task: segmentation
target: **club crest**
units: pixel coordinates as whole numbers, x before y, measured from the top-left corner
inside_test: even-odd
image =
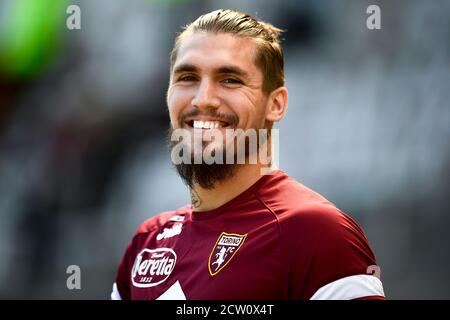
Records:
[[[220,271],[227,265],[245,241],[247,234],[243,235],[237,234],[231,234],[223,232],[218,238],[211,252],[208,263],[208,267],[211,277],[215,275]]]

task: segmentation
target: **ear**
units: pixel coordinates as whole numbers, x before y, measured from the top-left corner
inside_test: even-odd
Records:
[[[277,122],[281,120],[286,112],[288,99],[288,91],[286,87],[279,87],[273,91],[269,96],[268,104],[266,112],[266,120],[272,122]]]

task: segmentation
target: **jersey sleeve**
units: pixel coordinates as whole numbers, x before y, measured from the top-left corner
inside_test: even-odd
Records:
[[[302,210],[293,216],[283,231],[285,235],[286,246],[288,250],[286,254],[289,268],[288,272],[290,285],[290,298],[295,299],[330,300],[369,299],[384,299],[384,293],[382,284],[378,276],[380,276],[372,271],[377,269],[375,257],[361,228],[348,216],[332,205],[317,205]]]
[[[114,284],[112,289],[111,298],[113,300],[131,300],[131,294],[130,275],[132,267],[132,255],[135,251],[134,246],[134,242],[135,238],[134,237],[128,245],[124,255],[118,267]]]
[[[137,229],[134,236],[128,245],[118,268],[112,290],[111,295],[112,300],[131,300],[131,270],[133,269],[133,265],[140,246],[142,246],[141,239],[150,238],[155,231],[161,229],[161,227],[175,215],[184,214],[184,210],[189,206],[185,206],[175,211],[171,211],[163,212],[144,221]]]

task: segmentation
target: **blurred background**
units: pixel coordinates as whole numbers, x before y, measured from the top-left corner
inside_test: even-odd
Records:
[[[226,1],[212,0],[97,0],[93,1],[45,0],[0,0],[0,299],[108,299],[118,264],[129,241],[140,223],[159,212],[176,208],[189,202],[188,192],[172,168],[165,141],[168,122],[165,97],[169,76],[168,54],[177,31],[199,15],[222,7],[242,10],[285,29],[284,39],[287,86],[290,94],[287,116],[280,124],[280,167],[299,181],[322,194],[355,219],[364,229],[377,258],[386,295],[390,299],[450,299],[450,102],[450,0],[399,0],[395,1],[359,0]],[[381,7],[381,31],[366,28],[367,8],[372,3]],[[81,8],[81,30],[68,30],[66,9],[72,3]],[[68,290],[66,268],[74,264],[81,267],[81,290]]]

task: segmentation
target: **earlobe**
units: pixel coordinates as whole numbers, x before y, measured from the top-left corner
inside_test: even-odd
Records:
[[[270,95],[269,99],[269,103],[266,115],[266,120],[273,122],[277,122],[281,120],[286,112],[288,99],[288,91],[286,87],[280,87],[273,91]]]

